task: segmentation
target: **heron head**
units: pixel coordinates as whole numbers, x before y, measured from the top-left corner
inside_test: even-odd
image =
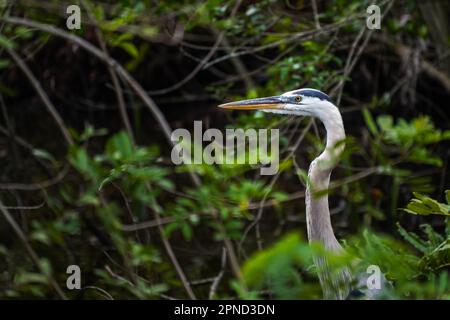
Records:
[[[227,109],[246,110],[260,110],[266,112],[304,116],[309,116],[322,118],[335,107],[327,94],[315,89],[304,88],[287,92],[279,96],[251,99],[227,103],[219,105],[219,107]]]

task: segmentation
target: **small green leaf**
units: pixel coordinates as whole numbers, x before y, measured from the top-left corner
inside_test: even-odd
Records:
[[[377,122],[380,127],[383,131],[388,131],[392,128],[393,124],[393,119],[391,116],[387,115],[382,115],[384,116],[380,116],[377,118]]]
[[[120,47],[123,49],[134,58],[136,58],[139,56],[139,52],[137,48],[133,43],[129,42],[123,42],[119,44],[119,48]]]
[[[52,163],[56,163],[56,161],[54,157],[48,152],[46,150],[40,149],[33,149],[32,154],[39,158],[41,158],[47,160]]]
[[[9,65],[10,67],[10,60],[6,59],[0,59],[0,69],[4,69],[8,67]]]
[[[5,36],[1,34],[0,35],[0,47],[2,47],[8,49],[15,49],[16,45],[12,39],[10,39]]]
[[[362,111],[364,119],[366,124],[373,136],[377,136],[378,135],[378,131],[372,116],[370,112],[367,108],[363,108]]]

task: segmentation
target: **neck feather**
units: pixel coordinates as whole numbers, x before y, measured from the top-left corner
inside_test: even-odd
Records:
[[[308,236],[310,242],[316,241],[322,243],[325,249],[333,251],[341,251],[343,249],[337,240],[332,229],[328,200],[328,195],[326,192],[321,195],[314,195],[318,191],[328,190],[330,178],[332,170],[337,163],[344,148],[344,144],[342,142],[345,138],[345,133],[342,118],[337,108],[332,104],[332,109],[328,108],[327,112],[319,113],[318,117],[324,124],[327,134],[327,141],[325,149],[310,165],[308,174],[309,180],[306,191],[306,212]],[[351,289],[352,276],[350,270],[346,267],[336,270],[332,270],[326,257],[316,257],[314,260],[325,299],[346,299]]]
[[[340,250],[341,246],[336,239],[332,228],[327,193],[322,193],[318,196],[316,192],[327,190],[329,186],[330,177],[332,170],[336,165],[343,150],[344,146],[342,142],[345,138],[345,133],[341,114],[334,105],[323,117],[319,115],[319,119],[323,122],[327,133],[327,141],[325,150],[310,164],[308,175],[309,181],[306,191],[306,212],[308,235],[309,241],[320,241],[328,250]]]

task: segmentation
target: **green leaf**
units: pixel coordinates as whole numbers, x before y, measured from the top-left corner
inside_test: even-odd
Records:
[[[272,246],[261,252],[255,254],[250,259],[246,261],[242,269],[243,276],[247,284],[252,285],[256,285],[262,282],[265,273],[265,269],[271,264],[278,262],[281,262],[281,259],[291,258],[295,261],[307,259],[308,257],[300,255],[299,247],[302,243],[298,234],[293,233],[285,237]]]
[[[90,192],[87,192],[83,194],[80,199],[79,202],[81,205],[86,205],[99,206],[100,204],[100,199],[94,194]]]
[[[378,131],[372,116],[370,112],[367,108],[363,108],[362,111],[365,122],[369,130],[372,134],[373,136],[377,136],[378,135]]]
[[[417,198],[411,200],[406,209],[403,209],[403,211],[413,214],[424,215],[439,215],[450,216],[450,205],[439,202],[433,199],[415,192],[414,195]]]
[[[409,232],[402,227],[399,223],[397,223],[397,227],[400,234],[404,239],[418,250],[423,253],[428,253],[430,250],[427,245],[425,241],[421,239],[418,235],[412,232]]]
[[[189,241],[192,239],[192,229],[190,225],[186,223],[184,223],[181,228],[182,233],[185,239]]]
[[[20,285],[21,284],[27,284],[34,283],[47,284],[48,280],[47,276],[43,275],[44,274],[25,272],[23,272],[18,274],[17,275],[14,280],[16,281],[14,282]]]
[[[4,69],[8,67],[9,65],[10,67],[10,60],[6,59],[0,59],[0,69]]]
[[[107,143],[106,148],[106,152],[112,160],[131,160],[133,157],[133,146],[131,141],[127,134],[123,130],[110,138]]]
[[[444,242],[444,237],[434,230],[432,226],[428,224],[423,224],[419,226],[427,236],[429,241],[428,241],[431,247],[434,248],[438,246],[443,240]]]
[[[435,271],[440,269],[445,268],[450,266],[450,238],[444,241],[430,253],[424,256],[420,262],[421,267],[425,269]]]
[[[47,160],[53,164],[57,163],[56,162],[55,158],[48,152],[46,150],[40,149],[33,149],[32,153],[37,157],[43,159]]]
[[[10,39],[5,36],[1,34],[0,35],[0,47],[6,48],[7,49],[11,49],[11,50],[15,49],[16,45],[12,39]]]
[[[136,58],[139,56],[139,52],[137,48],[133,43],[129,42],[121,42],[118,46],[122,48],[123,49],[134,58]]]
[[[19,26],[15,28],[15,31],[14,31],[17,36],[23,39],[31,39],[33,36],[33,31],[29,28],[27,27]]]
[[[87,177],[91,178],[94,182],[98,181],[99,169],[94,162],[89,156],[86,150],[82,148],[74,147],[70,149],[69,158],[69,162],[81,173]]]
[[[377,122],[380,127],[383,131],[388,131],[392,128],[393,124],[393,120],[392,116],[386,115],[382,115],[377,118]]]

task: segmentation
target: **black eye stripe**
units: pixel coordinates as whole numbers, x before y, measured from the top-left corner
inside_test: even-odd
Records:
[[[301,95],[307,97],[315,97],[320,99],[321,100],[325,100],[331,102],[331,100],[329,96],[324,93],[320,91],[306,89],[303,89],[293,92],[294,95]]]

